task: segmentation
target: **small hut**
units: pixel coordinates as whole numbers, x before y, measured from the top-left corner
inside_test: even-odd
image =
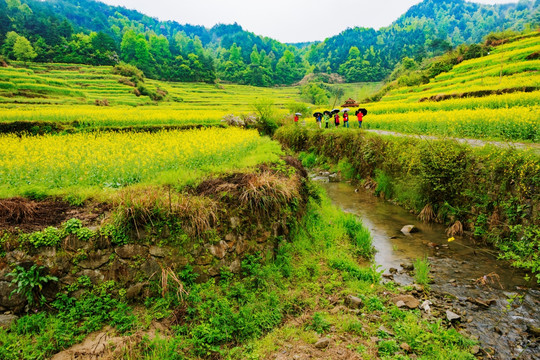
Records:
[[[340,106],[343,108],[354,107],[358,107],[360,106],[356,101],[351,98],[347,99],[344,104]]]

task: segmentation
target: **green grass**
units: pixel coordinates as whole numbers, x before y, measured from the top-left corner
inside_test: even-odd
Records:
[[[428,288],[429,286],[430,279],[429,275],[430,271],[430,266],[429,262],[427,258],[420,258],[415,260],[413,264],[414,266],[414,278],[416,283],[425,287],[423,288]]]

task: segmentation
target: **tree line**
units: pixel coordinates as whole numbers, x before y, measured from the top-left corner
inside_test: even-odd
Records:
[[[238,25],[217,25],[209,29],[201,26],[182,25],[172,21],[161,22],[135,11],[90,0],[71,1],[67,0],[0,0],[0,52],[6,60],[112,65],[123,62],[136,66],[148,77],[161,80],[189,82],[213,82],[217,80],[259,86],[288,85],[298,82],[307,74],[338,74],[347,82],[379,81],[389,76],[397,65],[406,57],[420,63],[424,58],[443,53],[460,44],[477,42],[490,32],[508,29],[521,30],[526,27],[540,24],[540,0],[531,1],[523,0],[517,4],[495,5],[483,5],[457,0],[425,0],[412,8],[389,27],[380,29],[353,28],[319,43],[291,45],[245,31]]]

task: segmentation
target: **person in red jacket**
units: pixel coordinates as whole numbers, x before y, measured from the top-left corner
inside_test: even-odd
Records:
[[[358,111],[357,116],[359,128],[363,127],[362,126],[363,117],[363,113],[360,111]]]
[[[349,128],[349,126],[348,119],[349,121],[348,115],[348,111],[346,110],[344,110],[343,119],[344,126],[345,128]]]
[[[294,118],[294,122],[297,126],[298,123],[298,119],[299,120],[298,114],[295,114]]]
[[[340,123],[340,118],[339,113],[335,113],[334,118],[335,127],[339,127]]]

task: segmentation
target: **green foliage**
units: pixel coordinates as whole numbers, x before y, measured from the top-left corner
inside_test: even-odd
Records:
[[[312,330],[318,333],[319,334],[323,334],[329,331],[332,324],[326,320],[325,315],[324,313],[319,312],[315,312],[312,317],[311,322],[306,327],[307,330]]]
[[[299,158],[301,161],[303,166],[306,168],[310,169],[314,167],[317,162],[317,157],[315,153],[311,152],[302,152],[299,154]]]
[[[351,180],[355,179],[356,171],[353,165],[352,165],[347,157],[343,157],[345,158],[340,159],[337,165],[337,170],[338,170],[340,174],[342,179],[347,180]]]
[[[47,283],[53,281],[58,281],[57,277],[45,273],[46,271],[45,267],[34,264],[28,269],[26,269],[21,266],[16,266],[14,270],[6,275],[13,277],[11,283],[17,286],[12,292],[10,296],[14,294],[20,294],[25,297],[29,305],[29,306],[42,305],[46,300],[42,294],[43,286]]]
[[[261,99],[253,103],[252,106],[254,110],[257,114],[259,118],[259,122],[255,126],[259,132],[263,135],[267,135],[272,136],[277,129],[278,125],[276,121],[276,111],[273,99]]]
[[[303,99],[312,104],[319,105],[328,105],[328,102],[331,95],[329,91],[324,87],[322,83],[309,83],[302,86],[300,90],[300,93]]]
[[[13,46],[13,52],[16,59],[20,61],[30,61],[34,59],[37,55],[28,39],[20,35],[15,42]]]
[[[58,311],[55,315],[43,312],[24,316],[16,321],[10,332],[0,328],[0,340],[3,345],[0,349],[0,358],[8,360],[48,358],[60,351],[82,341],[87,334],[99,330],[106,324],[113,326],[121,333],[129,332],[135,325],[136,319],[131,310],[126,304],[112,298],[109,294],[97,295],[90,293],[85,293],[79,301],[64,294],[59,294],[57,298],[51,305]]]
[[[457,145],[453,142],[439,142],[436,148],[424,145],[421,148],[420,156],[423,191],[426,195],[428,202],[435,204],[446,201],[452,203],[458,199],[462,192],[466,179],[465,175],[469,164],[469,150],[464,146]]]
[[[384,305],[380,298],[376,296],[372,296],[366,299],[366,308],[371,312],[376,311],[380,311],[384,310]]]
[[[111,243],[118,246],[127,244],[129,242],[129,238],[125,231],[120,227],[113,224],[104,224],[99,230],[99,235],[111,241]]]
[[[394,180],[384,171],[376,168],[375,173],[375,182],[378,183],[374,193],[378,196],[382,196],[388,199],[392,198],[394,194]]]
[[[56,246],[61,243],[62,237],[62,232],[58,229],[54,227],[50,226],[41,231],[39,231],[28,234],[21,234],[19,238],[22,243],[27,242],[32,245],[36,248],[44,246]]]
[[[115,65],[112,70],[112,73],[120,75],[131,78],[136,83],[140,82],[144,82],[144,75],[142,71],[140,70],[134,65],[124,63],[120,63],[120,64]]]
[[[430,279],[429,275],[430,271],[430,265],[427,257],[422,259],[420,258],[415,260],[413,264],[414,266],[414,278],[416,283],[422,285],[427,289],[429,288]]]
[[[74,234],[83,227],[82,225],[82,221],[76,218],[72,218],[68,220],[63,224],[64,232],[67,234]]]
[[[509,237],[511,241],[500,241],[499,246],[501,253],[501,258],[513,261],[513,265],[517,267],[529,270],[535,275],[539,284],[540,282],[540,226],[536,225],[527,226],[520,224],[518,225],[509,226],[510,232]]]
[[[306,116],[309,116],[310,110],[310,109],[306,103],[300,102],[288,102],[286,106],[289,113],[291,114],[300,113]]]
[[[348,236],[353,244],[357,255],[366,258],[371,258],[374,252],[374,249],[372,245],[372,239],[370,231],[367,229],[357,217],[351,214],[344,215],[343,224]]]
[[[399,346],[396,342],[395,340],[382,340],[377,344],[378,348],[378,351],[381,356],[393,356],[396,352],[400,350]]]

